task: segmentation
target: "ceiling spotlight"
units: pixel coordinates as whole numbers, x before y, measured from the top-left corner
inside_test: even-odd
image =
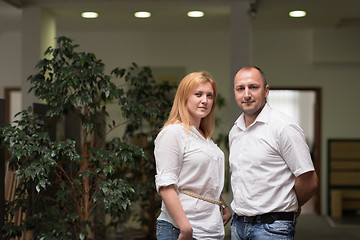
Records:
[[[134,15],[135,17],[140,18],[148,18],[152,15],[151,14],[150,12],[142,11],[138,11],[140,12],[135,12]]]
[[[200,11],[189,11],[187,14],[188,17],[196,17],[194,18],[199,17],[203,17],[204,16],[204,12]]]
[[[306,16],[306,12],[301,10],[294,10],[296,11],[291,11],[289,12],[289,16],[294,17],[294,18],[297,17],[297,18]]]
[[[81,15],[83,18],[97,18],[98,17],[98,13],[96,12],[82,12]]]

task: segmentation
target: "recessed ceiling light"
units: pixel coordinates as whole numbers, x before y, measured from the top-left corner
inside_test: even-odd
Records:
[[[98,17],[98,13],[96,12],[82,12],[81,16],[84,18],[97,18]]]
[[[203,17],[204,16],[204,12],[200,11],[189,11],[187,14],[188,17]]]
[[[289,12],[289,16],[294,17],[302,17],[306,16],[306,12],[301,10],[294,10],[296,11],[291,11]]]
[[[150,12],[142,11],[138,11],[140,12],[135,12],[134,15],[135,17],[140,18],[147,18],[151,16],[151,13]]]

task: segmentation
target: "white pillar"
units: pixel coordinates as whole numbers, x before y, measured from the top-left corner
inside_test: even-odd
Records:
[[[251,31],[250,0],[243,0],[232,3],[230,21],[231,21],[230,25],[231,37],[230,41],[231,51],[231,74],[230,93],[232,97],[230,104],[230,122],[231,126],[241,113],[241,111],[236,103],[235,98],[234,100],[233,83],[234,77],[239,68],[245,65],[250,65],[250,49]]]
[[[22,41],[22,109],[26,109],[34,103],[39,101],[32,92],[28,93],[31,84],[27,81],[28,76],[36,74],[35,67],[40,59],[44,57],[43,52],[50,46],[55,46],[56,28],[55,19],[53,15],[39,6],[29,6],[23,8],[22,31],[23,34]]]

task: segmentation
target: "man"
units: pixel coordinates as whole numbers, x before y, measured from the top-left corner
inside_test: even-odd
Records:
[[[294,239],[296,218],[300,214],[301,208],[313,195],[317,187],[317,178],[303,132],[293,119],[270,107],[266,100],[269,90],[264,74],[259,68],[252,66],[247,66],[240,69],[237,73],[234,80],[234,90],[236,102],[243,112],[236,121],[229,134],[231,183],[234,198],[231,204],[234,214],[231,227],[231,238],[236,240],[241,239],[263,240],[268,239]]]

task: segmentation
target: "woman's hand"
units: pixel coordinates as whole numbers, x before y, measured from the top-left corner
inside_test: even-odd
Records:
[[[180,229],[180,234],[178,238],[178,240],[192,240],[193,238],[193,230],[190,224],[189,225],[186,229]]]
[[[180,240],[192,240],[193,229],[183,209],[177,194],[175,190],[173,185],[162,187],[159,189],[159,193],[163,200],[171,216],[174,220],[180,231],[180,234],[178,238]]]

